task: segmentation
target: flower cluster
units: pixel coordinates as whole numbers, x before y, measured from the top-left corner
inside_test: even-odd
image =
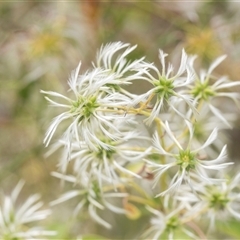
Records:
[[[143,57],[133,61],[129,60],[131,53],[137,47],[118,42],[102,46],[91,69],[84,73],[80,74],[80,63],[70,76],[68,97],[59,93],[47,91],[41,91],[53,106],[64,109],[59,115],[55,117],[46,134],[44,143],[48,146],[56,131],[61,132],[61,136],[52,146],[50,153],[60,148],[64,152],[58,164],[60,173],[54,172],[53,175],[61,180],[73,183],[76,190],[69,191],[53,202],[54,205],[76,197],[81,199],[74,212],[76,214],[84,208],[88,210],[90,216],[100,224],[108,228],[112,226],[98,214],[99,210],[108,209],[116,213],[127,213],[126,207],[112,205],[105,198],[123,197],[127,201],[132,201],[138,204],[144,204],[155,217],[151,221],[151,225],[142,236],[157,239],[167,232],[170,239],[176,229],[180,229],[193,238],[202,236],[202,232],[191,222],[199,220],[202,215],[211,213],[211,222],[213,223],[217,214],[223,212],[239,218],[238,208],[235,202],[239,200],[239,191],[237,187],[239,176],[232,180],[224,177],[227,173],[228,166],[234,163],[228,161],[226,144],[218,136],[218,132],[222,129],[230,127],[236,118],[236,114],[226,113],[221,102],[227,99],[233,100],[238,107],[239,93],[228,90],[240,85],[239,81],[234,82],[225,77],[218,77],[213,74],[215,68],[224,60],[225,56],[220,57],[213,62],[207,70],[198,71],[194,65],[195,56],[188,56],[183,49],[177,72],[171,63],[167,63],[167,55],[160,49],[159,54],[161,65],[161,70],[153,63],[146,62]],[[138,95],[127,90],[127,85],[135,84],[134,80],[145,81],[151,84],[151,88],[145,93]],[[152,187],[153,196],[145,186],[146,180]],[[175,200],[168,206],[164,203],[171,198]],[[153,197],[160,198],[159,202],[154,201]],[[60,98],[58,102],[50,98]],[[58,125],[62,125],[62,133]],[[194,233],[189,231],[190,227]]]

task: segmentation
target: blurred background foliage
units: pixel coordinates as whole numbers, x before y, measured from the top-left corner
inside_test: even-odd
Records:
[[[239,80],[240,72],[240,2],[220,1],[194,1],[190,2],[174,1],[83,1],[79,1],[0,1],[0,8],[0,133],[0,180],[1,188],[8,192],[22,177],[26,182],[27,190],[25,190],[26,195],[35,192],[40,192],[46,202],[55,199],[61,192],[58,180],[50,176],[50,172],[54,170],[57,162],[57,154],[47,158],[43,157],[47,151],[42,144],[45,132],[52,117],[56,115],[53,109],[48,108],[48,103],[40,93],[40,89],[57,91],[63,93],[67,90],[67,80],[71,71],[82,61],[82,72],[87,69],[95,58],[96,50],[103,44],[115,41],[128,42],[139,47],[130,55],[133,59],[144,56],[149,61],[159,65],[158,50],[160,48],[169,53],[172,61],[178,64],[181,49],[185,48],[188,54],[198,54],[197,65],[204,67],[220,55],[227,54],[228,58],[217,69],[217,73],[227,75],[233,80]],[[53,217],[46,223],[48,227],[59,230],[58,238],[71,238],[80,234],[96,233],[112,239],[132,239],[135,233],[146,227],[146,216],[140,216],[136,207],[129,205],[132,212],[128,217],[118,216],[113,222],[113,230],[108,232],[89,221],[84,213],[78,218],[85,221],[80,223],[71,218],[71,206],[64,204],[55,208]],[[223,236],[230,238],[240,238],[240,233],[234,222],[227,226],[220,226]],[[239,148],[232,145],[232,156],[234,160],[238,159]],[[236,128],[232,137],[232,141],[239,142],[239,132]],[[131,90],[143,92],[147,86],[141,84],[139,88]],[[85,239],[96,239],[96,236],[89,236]],[[106,213],[111,220],[112,215]],[[141,221],[129,220],[133,218]]]

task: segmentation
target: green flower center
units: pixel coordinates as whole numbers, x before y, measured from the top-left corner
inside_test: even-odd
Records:
[[[195,154],[191,152],[189,151],[191,150],[180,150],[179,154],[177,158],[177,164],[180,165],[181,169],[186,169],[188,171],[195,168],[196,161]]]
[[[108,148],[110,149],[105,149],[101,147],[97,150],[99,151],[96,153],[96,157],[100,160],[102,160],[105,156],[109,161],[113,158],[113,154],[114,155],[116,151],[114,149]]]
[[[99,105],[97,102],[97,98],[94,96],[87,98],[83,98],[85,97],[80,96],[77,101],[73,102],[72,103],[72,107],[70,111],[72,113],[76,116],[79,116],[80,114],[80,118],[79,121],[82,121],[84,119],[89,119],[94,112],[99,106]]]
[[[206,80],[202,83],[202,82],[198,80],[195,85],[191,92],[191,93],[194,97],[194,98],[198,97],[198,98],[203,100],[205,101],[209,100],[209,98],[216,95],[215,91],[212,88],[209,84],[209,82],[210,81]]]
[[[164,98],[162,99],[167,100],[174,94],[173,88],[174,90],[173,80],[166,79],[165,77],[161,77],[159,80],[159,81],[154,82],[154,86],[156,87],[156,91],[155,92],[157,95],[158,99]]]
[[[101,196],[101,192],[98,182],[94,181],[90,184],[92,185],[88,187],[92,188],[91,189],[91,191],[88,190],[85,192],[84,196],[86,200],[86,206],[88,206],[92,204],[89,200],[89,195],[90,196],[91,196],[90,198],[94,198],[96,201],[101,202],[102,197]],[[93,193],[94,191],[94,195]],[[91,195],[90,193],[91,192]]]
[[[209,206],[210,208],[214,208],[216,211],[223,210],[224,210],[226,206],[229,201],[228,197],[227,197],[226,193],[222,193],[218,191],[214,190],[216,191],[213,190],[213,194],[212,192],[209,200]]]
[[[100,146],[98,146],[98,150],[95,153],[96,158],[100,161],[102,161],[104,157],[105,158],[109,161],[111,161],[112,158],[113,160],[113,156],[116,152],[113,147],[110,146],[114,146],[117,144],[114,141],[108,138],[100,138],[101,142],[102,142],[108,145],[110,147],[107,149]]]
[[[179,221],[177,217],[175,216],[174,216],[169,219],[168,220],[166,224],[166,229],[167,231],[171,231],[177,229],[179,226]]]

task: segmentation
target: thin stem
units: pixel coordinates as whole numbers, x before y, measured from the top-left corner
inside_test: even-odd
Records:
[[[180,136],[177,137],[178,140],[183,139],[181,138],[185,137],[188,132],[188,127],[185,127],[184,131],[182,132]],[[200,101],[197,108],[197,112],[199,112],[202,108],[204,102],[202,101],[204,100],[200,100]],[[193,114],[190,120],[193,125],[194,125],[196,119],[195,118]],[[171,151],[172,149],[175,145],[174,143],[170,145],[167,149],[167,151]]]
[[[165,148],[164,135],[162,127],[162,124],[164,127],[164,123],[158,118],[155,118],[155,121],[157,125],[157,130],[159,137],[161,146],[162,146],[164,150]],[[160,180],[161,181],[160,184],[161,191],[165,191],[166,190],[168,186],[167,185],[167,174],[168,173],[164,172],[161,177]],[[166,163],[166,159],[165,155],[162,155],[160,156],[161,164],[165,164]]]

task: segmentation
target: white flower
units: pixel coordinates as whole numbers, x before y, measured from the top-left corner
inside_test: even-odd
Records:
[[[239,103],[237,101],[240,97],[240,93],[234,92],[225,91],[223,90],[238,86],[240,85],[240,81],[232,82],[225,76],[221,77],[218,79],[212,75],[213,70],[227,57],[225,55],[216,59],[211,65],[207,71],[201,71],[199,75],[196,72],[193,67],[193,62],[194,58],[191,58],[191,63],[190,63],[192,70],[190,70],[194,73],[195,77],[194,85],[189,85],[189,91],[184,91],[188,94],[191,94],[193,97],[195,102],[204,102],[208,106],[212,113],[218,117],[221,121],[225,123],[226,126],[231,127],[229,121],[225,118],[223,113],[217,108],[213,105],[213,100],[220,97],[225,97],[229,98],[235,102],[238,107]]]
[[[188,57],[183,49],[182,54],[180,66],[176,74],[173,73],[173,67],[170,63],[167,68],[166,67],[165,59],[167,54],[160,50],[159,55],[162,67],[161,73],[158,68],[152,64],[148,63],[138,64],[142,66],[145,75],[140,78],[149,82],[154,86],[147,92],[136,98],[135,102],[147,102],[147,104],[156,96],[156,102],[155,102],[150,114],[146,121],[150,125],[158,115],[166,103],[168,108],[169,107],[179,115],[185,119],[187,117],[177,109],[177,105],[184,102],[195,112],[195,108],[192,102],[192,97],[188,94],[184,94],[179,91],[182,88],[190,84],[194,80],[192,72],[188,69]],[[156,76],[155,76],[148,71],[153,71]],[[186,76],[184,75],[186,72]]]
[[[74,175],[78,176],[83,173],[88,175],[89,182],[97,179],[100,185],[102,180],[106,181],[115,185],[115,184],[125,180],[129,175],[139,178],[141,177],[128,169],[129,164],[134,163],[141,163],[143,158],[146,157],[151,150],[151,147],[148,147],[151,141],[150,137],[144,136],[143,131],[131,130],[137,127],[139,130],[139,125],[133,123],[128,125],[120,120],[116,119],[113,123],[115,127],[117,127],[120,133],[115,133],[117,140],[113,140],[100,131],[95,131],[95,136],[102,142],[102,146],[95,143],[95,148],[91,148],[83,141],[79,141],[73,136],[71,140],[71,145],[69,145],[68,139],[64,138],[53,144],[47,154],[47,156],[60,149],[61,149],[62,153],[58,164],[60,172],[65,173],[70,162],[74,162],[70,166],[73,166]],[[113,133],[113,129],[108,129],[109,133]],[[102,148],[103,143],[106,145]]]
[[[172,178],[168,188],[164,191],[157,195],[156,197],[161,196],[165,194],[170,192],[174,192],[182,183],[185,178],[187,183],[191,184],[190,178],[197,176],[201,180],[210,182],[219,181],[219,179],[213,179],[208,176],[207,172],[213,170],[218,171],[233,163],[222,163],[226,158],[226,145],[222,148],[221,152],[217,158],[213,160],[204,160],[200,159],[200,152],[207,147],[216,139],[217,135],[217,129],[214,129],[209,137],[206,141],[202,146],[195,150],[191,149],[191,143],[193,136],[193,130],[189,124],[190,135],[188,144],[186,148],[183,148],[177,139],[173,134],[169,126],[167,121],[166,124],[163,125],[168,135],[172,140],[176,146],[177,150],[177,153],[168,152],[161,146],[158,134],[154,134],[154,141],[153,143],[157,153],[166,157],[167,161],[166,163],[162,164],[151,161],[147,161],[150,167],[154,168],[153,172],[155,173],[155,186],[158,182],[163,173],[172,169],[176,169],[175,174]],[[195,175],[190,175],[193,171]],[[194,188],[194,186],[190,185]]]
[[[48,231],[43,229],[39,227],[30,227],[29,224],[33,222],[45,219],[45,218],[52,213],[49,209],[45,210],[39,210],[43,205],[43,203],[39,201],[40,197],[38,194],[33,195],[28,198],[25,202],[21,204],[17,204],[17,199],[20,192],[23,186],[24,182],[20,181],[12,192],[10,196],[5,196],[2,200],[0,210],[0,238],[3,239],[37,239],[41,238],[41,240],[43,236],[52,236],[57,234],[53,231]]]
[[[56,92],[42,91],[41,92],[51,96],[60,98],[67,102],[66,104],[58,103],[46,97],[45,98],[54,106],[62,108],[67,110],[61,113],[61,114],[54,118],[46,134],[44,141],[47,147],[60,122],[67,120],[71,120],[67,128],[64,133],[65,138],[71,145],[71,139],[74,135],[78,141],[85,141],[88,146],[96,150],[96,144],[106,147],[104,143],[96,137],[95,131],[100,131],[111,139],[115,139],[117,138],[115,133],[119,134],[120,133],[116,126],[112,123],[116,119],[122,119],[126,122],[131,121],[133,117],[129,114],[126,114],[126,110],[124,108],[132,103],[132,99],[122,93],[114,92],[108,93],[109,89],[106,84],[114,83],[115,85],[114,75],[106,75],[102,69],[95,69],[80,76],[78,74],[80,67],[80,63],[78,67],[69,80],[70,91],[74,93],[74,99],[65,96]],[[111,128],[112,133],[106,130]]]
[[[227,220],[232,216],[240,220],[240,174],[237,174],[234,178],[230,179],[225,179],[227,181],[212,185],[205,182],[199,183],[195,183],[196,187],[195,193],[192,192],[191,189],[186,186],[184,188],[180,188],[176,197],[180,201],[185,204],[188,209],[186,216],[186,218],[191,219],[192,216],[205,216],[210,222],[210,229],[212,230],[214,226],[216,219],[223,220]]]
[[[91,182],[89,181],[87,176],[83,174],[81,175],[81,179],[71,175],[66,175],[55,172],[52,175],[65,181],[69,182],[74,183],[75,186],[80,187],[78,190],[72,190],[67,192],[51,203],[51,205],[58,204],[77,197],[79,198],[79,202],[74,210],[75,217],[79,212],[83,210],[83,208],[87,208],[89,214],[92,218],[94,220],[101,225],[107,228],[111,228],[111,225],[99,216],[98,211],[101,210],[108,209],[116,213],[120,214],[124,214],[126,213],[125,209],[112,205],[107,199],[118,197],[122,198],[127,196],[127,193],[110,192],[108,191],[112,189],[105,185],[100,189],[98,183],[93,181]]]
[[[168,238],[169,239],[173,239],[174,235],[174,231],[179,230],[196,239],[196,236],[185,228],[182,221],[184,209],[184,205],[182,204],[178,204],[174,198],[171,202],[171,199],[169,195],[166,195],[163,200],[162,198],[163,207],[164,211],[162,211],[152,208],[148,206],[146,208],[155,216],[151,218],[150,223],[151,226],[142,234],[142,239],[149,239],[154,240],[163,239],[163,234],[167,234]]]
[[[99,145],[92,149],[84,142],[73,141],[71,144],[71,148],[70,150],[69,157],[64,159],[60,164],[61,169],[66,169],[66,165],[71,161],[73,161],[73,167],[75,175],[78,176],[85,174],[89,176],[89,181],[96,180],[96,178],[101,186],[103,180],[114,184],[118,183],[122,178],[124,179],[123,175],[130,175],[135,177],[140,178],[140,176],[133,172],[127,169],[127,164],[135,162],[141,162],[143,158],[147,156],[151,149],[149,147],[146,151],[144,148],[139,148],[137,144],[130,143],[134,141],[142,141],[148,138],[146,138],[139,136],[140,134],[134,131],[125,131],[115,120],[116,126],[119,126],[119,130],[121,131],[121,135],[117,141],[113,140],[106,136],[100,133],[96,134],[96,137],[106,144],[107,148]],[[65,147],[66,151],[69,151],[67,147],[68,143],[60,140],[60,142],[64,148]]]

